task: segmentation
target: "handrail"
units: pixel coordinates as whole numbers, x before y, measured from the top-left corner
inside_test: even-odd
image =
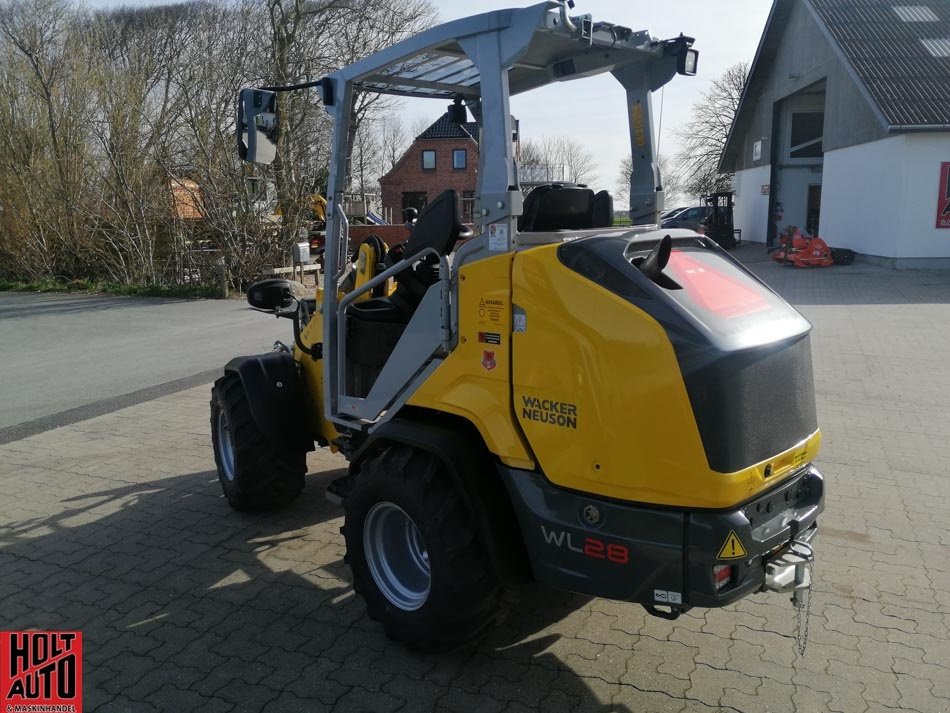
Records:
[[[334,213],[338,216],[340,233],[338,237],[340,241],[336,255],[337,260],[336,265],[337,270],[332,277],[334,290],[338,281],[344,274],[347,262],[346,257],[349,244],[349,239],[348,230],[350,225],[341,201],[334,201]]]
[[[440,262],[439,277],[442,284],[441,290],[442,312],[442,338],[443,348],[448,349],[451,336],[451,329],[447,322],[449,316],[447,307],[450,293],[448,286],[450,270],[447,258],[434,248],[428,247],[408,258],[401,260],[367,282],[347,294],[339,301],[337,309],[337,373],[339,394],[346,397],[346,308],[359,297],[382,284],[391,277],[407,269],[429,254],[436,255]]]

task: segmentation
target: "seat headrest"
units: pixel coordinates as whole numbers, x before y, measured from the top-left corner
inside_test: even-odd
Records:
[[[547,231],[563,229],[581,229],[593,227],[592,222],[594,203],[594,192],[588,188],[574,185],[546,184],[534,188],[526,197],[522,215],[519,221],[519,231]]]

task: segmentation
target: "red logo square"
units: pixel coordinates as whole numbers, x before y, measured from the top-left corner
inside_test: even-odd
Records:
[[[6,631],[0,633],[0,713],[12,713],[43,710],[52,713],[82,713],[82,632]]]

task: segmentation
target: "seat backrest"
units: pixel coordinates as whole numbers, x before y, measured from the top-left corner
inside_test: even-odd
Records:
[[[460,201],[458,192],[450,189],[442,192],[422,210],[417,219],[406,245],[402,258],[409,258],[429,247],[435,248],[442,256],[450,253],[464,229],[460,216]]]
[[[535,187],[525,198],[522,215],[519,220],[519,231],[548,231],[564,229],[578,229],[591,228],[594,209],[594,191],[582,186],[559,184],[547,184]]]
[[[614,222],[614,215],[613,198],[606,190],[602,190],[594,196],[593,205],[592,228],[611,227]]]

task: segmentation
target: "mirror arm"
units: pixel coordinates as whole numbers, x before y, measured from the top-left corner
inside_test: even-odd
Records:
[[[325,106],[332,106],[334,103],[334,90],[333,81],[328,77],[323,77],[319,79],[291,85],[258,87],[261,90],[275,92],[284,92],[293,91],[310,88],[317,88],[321,99]]]
[[[295,344],[300,351],[307,355],[312,357],[313,353],[312,349],[304,345],[301,338],[300,315],[302,304],[306,310],[306,304],[301,300],[296,299],[292,313],[287,315],[292,319],[294,339]]]
[[[277,92],[293,91],[307,88],[318,87],[323,83],[323,79],[291,85],[275,86],[267,86],[257,87],[258,89],[266,91]]]

